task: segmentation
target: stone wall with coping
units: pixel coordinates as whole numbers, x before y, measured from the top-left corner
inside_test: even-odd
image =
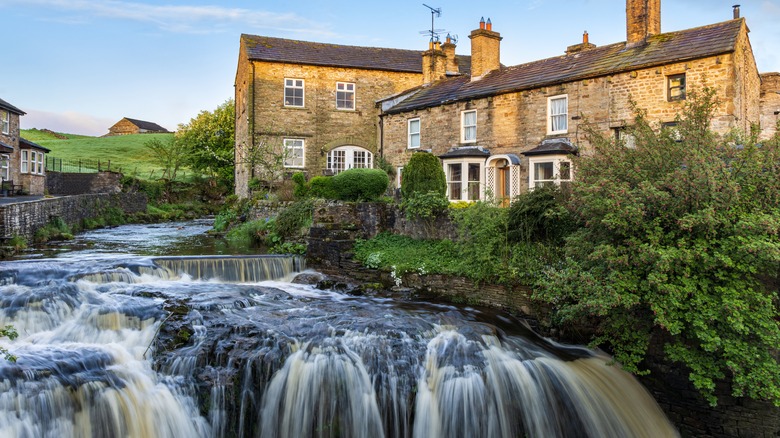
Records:
[[[36,230],[47,225],[55,218],[60,218],[70,226],[76,225],[85,219],[91,219],[99,216],[109,207],[122,209],[125,213],[134,213],[146,211],[147,203],[146,195],[141,193],[120,193],[116,194],[89,194],[40,199],[41,200],[14,203],[0,206],[0,239],[8,239],[18,235],[30,239],[34,237]]]
[[[67,173],[48,171],[46,178],[46,188],[49,194],[56,195],[73,195],[86,194],[109,193],[120,193],[122,189],[121,179],[123,175],[121,173],[104,171],[93,173]]]

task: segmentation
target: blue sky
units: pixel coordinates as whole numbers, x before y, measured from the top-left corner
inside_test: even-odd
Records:
[[[158,0],[0,0],[0,32],[3,42],[0,82],[0,97],[28,113],[22,119],[22,128],[46,128],[69,133],[100,135],[123,116],[156,122],[172,130],[204,110],[212,110],[232,96],[240,33],[343,44],[425,50],[428,38],[419,32],[430,28],[431,13],[420,1],[401,0],[376,2],[354,1]],[[480,17],[491,18],[494,30],[502,33],[501,62],[507,66],[564,54],[566,46],[581,42],[583,31],[588,31],[591,42],[600,45],[625,41],[625,0],[511,0],[507,1],[423,0],[427,4],[443,10],[435,25],[459,36],[458,53],[469,54],[468,33],[477,27]],[[740,14],[747,18],[753,47],[760,72],[780,71],[780,25],[780,0],[743,0]],[[662,30],[666,32],[731,20],[733,0],[662,0]]]

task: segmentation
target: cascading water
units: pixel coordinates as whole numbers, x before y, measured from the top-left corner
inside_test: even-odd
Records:
[[[0,360],[0,437],[567,437],[677,436],[675,431],[644,389],[629,375],[608,364],[609,358],[580,347],[564,347],[539,338],[512,317],[472,308],[345,295],[287,281],[301,267],[299,260],[283,257],[145,257],[91,252],[88,256],[3,263],[0,269],[0,325],[12,324],[20,334],[16,340],[1,339],[0,343],[19,359],[14,363]]]

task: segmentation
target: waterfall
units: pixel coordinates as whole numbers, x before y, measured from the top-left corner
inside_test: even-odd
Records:
[[[12,324],[19,332],[17,340],[0,339],[0,345],[19,359],[14,363],[0,359],[0,437],[364,437],[371,438],[502,437],[661,437],[678,435],[648,393],[630,375],[609,364],[611,358],[581,347],[564,347],[531,335],[521,321],[504,314],[496,319],[475,309],[440,304],[401,302],[383,298],[353,297],[287,281],[303,268],[301,260],[291,257],[125,257],[119,258],[9,262],[0,268],[0,325]]]

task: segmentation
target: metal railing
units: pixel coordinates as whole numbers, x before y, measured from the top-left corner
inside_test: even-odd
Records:
[[[46,171],[50,171],[66,173],[96,173],[102,171],[111,171],[111,160],[96,160],[88,159],[66,160],[59,158],[46,156],[45,163]]]

